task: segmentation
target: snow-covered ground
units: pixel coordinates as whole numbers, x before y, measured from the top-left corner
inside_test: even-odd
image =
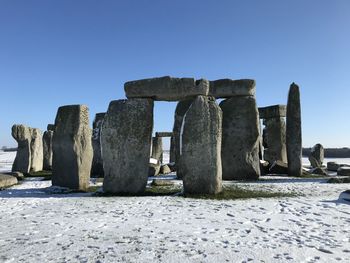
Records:
[[[6,152],[0,151],[0,172],[7,172],[11,171],[13,162],[15,158],[16,154],[16,152]]]
[[[231,200],[227,201],[192,199],[177,196],[155,197],[95,197],[88,193],[62,194],[52,194],[49,181],[42,181],[38,178],[31,178],[14,187],[0,192],[0,262],[192,262],[350,262],[350,204],[338,199],[340,193],[350,188],[350,184],[326,184],[324,179],[291,179],[279,177],[266,177],[263,181],[252,183],[235,183],[241,188],[298,193],[304,195],[297,197],[286,197],[262,199]]]

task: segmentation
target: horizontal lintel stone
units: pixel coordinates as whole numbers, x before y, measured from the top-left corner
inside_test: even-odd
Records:
[[[266,119],[273,118],[286,117],[286,105],[271,105],[273,106],[261,107],[259,109],[259,113],[260,119]]]
[[[249,79],[241,79],[237,80],[227,79],[220,79],[218,80],[210,81],[209,96],[212,96],[216,98],[228,98],[238,96],[255,96],[255,84],[256,86],[255,80]]]
[[[155,135],[155,137],[172,137],[173,136],[173,132],[156,132]]]

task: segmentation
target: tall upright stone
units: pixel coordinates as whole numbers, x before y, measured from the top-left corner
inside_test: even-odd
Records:
[[[223,180],[257,180],[260,175],[259,146],[260,137],[259,130],[259,116],[255,98],[254,96],[238,96],[236,97],[232,97],[221,102],[220,106],[223,112],[222,137],[222,160]]]
[[[29,173],[31,166],[31,149],[30,149],[32,137],[31,130],[30,128],[23,125],[13,125],[12,128],[12,137],[17,141],[18,145],[16,156],[12,167],[12,171],[16,171],[24,173]]]
[[[53,137],[53,141],[52,184],[56,186],[67,187],[72,189],[87,190],[89,186],[90,175],[93,152],[91,142],[91,130],[89,126],[89,111],[87,106],[83,105],[70,105],[60,107],[58,110],[55,121],[55,132]]]
[[[93,123],[92,139],[93,155],[92,167],[91,172],[91,176],[96,177],[103,177],[104,175],[103,164],[101,150],[101,145],[100,141],[101,137],[101,131],[105,113],[97,113],[95,116]]]
[[[175,110],[174,116],[173,137],[173,157],[175,162],[176,172],[178,178],[182,178],[183,176],[181,170],[182,169],[178,169],[180,160],[180,137],[183,118],[185,114],[191,105],[194,100],[193,97],[192,99],[182,100],[184,101],[179,101]]]
[[[152,140],[152,151],[151,158],[158,160],[159,164],[161,164],[163,160],[163,148],[162,137],[153,137]]]
[[[32,137],[31,144],[30,149],[31,147],[31,171],[35,172],[44,170],[43,169],[43,144],[42,133],[39,129],[35,128],[31,128],[31,133]]]
[[[286,124],[284,118],[280,117],[273,118],[269,118],[264,120],[264,126],[265,124],[263,140],[264,144],[264,160],[268,161],[271,164],[278,160],[283,161],[281,162],[287,163],[286,140]]]
[[[47,128],[47,131],[44,132],[43,137],[43,169],[46,170],[51,170],[52,168],[52,155],[53,157],[52,148],[52,142],[54,131],[54,126],[50,124],[49,124]]]
[[[172,137],[171,135],[170,142],[170,153],[169,162],[171,163],[175,163],[176,158],[175,157],[176,153],[175,146],[175,139],[174,134]]]
[[[302,172],[302,140],[301,121],[301,117],[300,96],[299,87],[294,83],[292,83],[289,90],[288,100],[287,107],[286,135],[287,152],[288,166],[288,176],[301,176]]]
[[[153,100],[149,99],[135,98],[135,99],[111,101],[102,126],[101,139],[103,163],[105,173],[103,187],[104,192],[115,194],[133,194],[142,193],[145,189],[147,183],[148,175],[149,158],[150,154],[153,123]]]
[[[220,108],[216,103],[214,97],[197,96],[186,113],[183,119],[180,150],[180,169],[183,174],[183,183],[185,193],[198,194],[216,194],[222,191],[222,180],[221,157],[222,112]]]

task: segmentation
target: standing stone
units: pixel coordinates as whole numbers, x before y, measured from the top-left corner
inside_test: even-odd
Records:
[[[31,166],[31,151],[30,146],[32,137],[30,128],[23,125],[13,125],[12,128],[12,137],[17,141],[18,145],[16,156],[12,167],[12,171],[15,172],[29,173]]]
[[[103,164],[101,150],[101,145],[100,141],[101,135],[101,130],[103,122],[105,115],[105,113],[97,113],[93,122],[92,140],[93,154],[93,159],[92,163],[91,176],[98,177],[103,177],[104,175]]]
[[[223,180],[257,180],[260,175],[259,148],[259,116],[257,107],[255,97],[251,96],[239,96],[230,98],[221,102],[220,106],[223,112],[222,139],[222,158]]]
[[[152,140],[152,151],[151,158],[158,160],[158,163],[161,164],[163,160],[163,150],[162,141],[162,137],[153,137]]]
[[[180,137],[183,118],[185,114],[191,105],[194,100],[195,99],[189,99],[187,100],[179,101],[175,110],[174,118],[173,135],[173,152],[175,164],[175,168],[177,172],[177,177],[181,179],[183,177],[182,173],[180,169],[178,169],[180,160]]]
[[[53,138],[53,143],[52,147],[53,151],[52,174],[52,184],[56,186],[67,187],[72,189],[87,190],[89,186],[90,175],[93,152],[91,142],[91,130],[89,126],[89,111],[87,106],[83,105],[71,105],[67,106],[63,106],[58,109],[55,122],[55,132]]]
[[[268,161],[269,163],[273,163],[278,160],[283,161],[281,162],[287,163],[286,140],[286,124],[284,118],[277,117],[273,118],[265,119],[264,122],[265,127],[264,130],[264,160]]]
[[[170,153],[169,162],[171,163],[175,163],[175,154],[176,156],[175,147],[175,140],[174,138],[176,137],[172,136],[171,135],[170,144]]]
[[[220,108],[216,103],[214,97],[197,96],[183,118],[183,126],[181,135],[180,156],[180,168],[183,173],[183,180],[184,192],[192,194],[216,194],[222,191],[221,148],[221,141],[222,113]]]
[[[49,124],[47,129],[48,130],[44,132],[43,137],[43,169],[46,170],[51,170],[52,168],[52,154],[53,156],[52,149],[52,142],[54,131],[50,128],[53,127]]]
[[[42,132],[39,130],[41,129],[33,128],[31,130],[32,139],[31,142],[31,171],[35,172],[44,170],[43,169],[43,145]]]
[[[313,168],[321,167],[323,163],[324,159],[324,149],[322,145],[321,144],[317,144],[313,146],[310,153],[309,160]]]
[[[110,104],[102,126],[101,138],[102,154],[105,174],[103,187],[104,192],[116,194],[123,193],[129,193],[133,194],[142,193],[145,189],[147,182],[153,123],[153,99],[137,99],[121,100],[112,101]]]
[[[286,139],[287,147],[288,169],[288,176],[302,176],[302,142],[301,121],[301,117],[300,96],[299,87],[293,82],[290,87],[288,98],[287,109]]]

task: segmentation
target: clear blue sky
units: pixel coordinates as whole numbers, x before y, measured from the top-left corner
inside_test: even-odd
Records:
[[[12,146],[16,145],[10,134],[11,124],[20,123],[44,129],[48,123],[53,123],[59,105],[76,104],[88,104],[92,119],[95,113],[106,111],[110,100],[125,98],[123,83],[130,80],[166,75],[212,79],[227,78],[254,78],[257,83],[257,101],[259,106],[286,103],[289,85],[293,81],[300,85],[301,91],[303,127],[303,146],[310,146],[319,142],[328,147],[350,146],[350,0],[287,0],[266,1],[256,0],[228,1],[183,0],[179,1],[87,0],[0,0],[0,145]],[[168,131],[172,129],[173,114],[175,103],[157,102],[155,106],[155,131]]]

